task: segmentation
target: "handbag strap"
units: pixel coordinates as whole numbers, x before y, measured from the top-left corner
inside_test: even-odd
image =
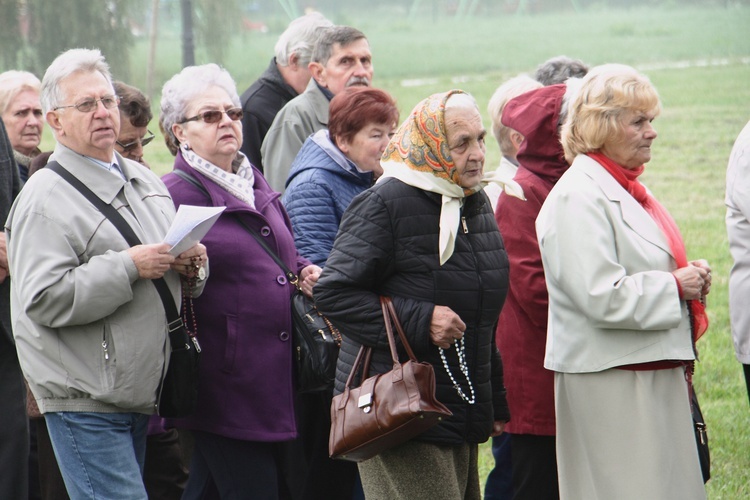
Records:
[[[106,203],[81,181],[56,161],[50,161],[46,167],[59,175],[76,189],[96,207],[117,229],[131,247],[142,243],[131,227],[117,210],[110,204]],[[164,278],[151,279],[162,301],[168,321],[168,329],[172,350],[184,347],[179,335],[172,335],[183,327],[183,322],[167,284]]]
[[[412,361],[417,362],[418,361],[410,345],[407,340],[405,333],[396,313],[395,308],[390,297],[381,296],[380,300],[385,322],[387,336],[388,334],[389,343],[394,363],[400,363],[396,349],[394,337],[391,324],[395,325],[396,329],[402,344],[407,354]]]
[[[392,326],[395,325],[397,333],[406,352],[411,361],[418,362],[418,361],[408,341],[402,326],[399,320],[390,297],[381,296],[380,301],[385,323],[386,333],[393,362],[395,367],[400,364]],[[368,377],[370,361],[372,356],[372,347],[362,345],[360,349],[347,378],[345,387],[350,388],[360,365],[364,363],[362,374],[362,381]]]
[[[288,266],[283,262],[276,252],[274,252],[261,236],[243,220],[235,214],[235,218],[243,227],[258,243],[276,263],[282,270],[291,284],[298,287],[299,280],[297,274],[290,270]],[[209,194],[203,185],[200,184],[194,177],[183,171],[179,170],[173,170],[173,173],[182,179],[190,183],[200,190],[204,194],[209,198]]]

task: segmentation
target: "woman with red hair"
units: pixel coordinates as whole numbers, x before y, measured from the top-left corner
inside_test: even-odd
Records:
[[[367,87],[350,87],[336,95],[331,101],[329,111],[329,128],[318,132],[308,138],[292,164],[284,195],[282,200],[291,219],[297,248],[301,254],[319,266],[323,266],[332,247],[343,214],[353,197],[371,186],[382,173],[380,160],[398,122],[399,115],[394,99],[384,91]]]

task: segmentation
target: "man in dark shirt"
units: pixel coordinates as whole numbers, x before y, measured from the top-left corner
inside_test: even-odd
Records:
[[[243,111],[242,123],[244,140],[241,149],[253,165],[263,171],[260,149],[266,134],[279,110],[289,101],[304,91],[311,77],[308,67],[314,45],[321,28],[333,25],[320,13],[315,12],[295,19],[281,35],[275,47],[275,56],[263,74],[241,96]]]

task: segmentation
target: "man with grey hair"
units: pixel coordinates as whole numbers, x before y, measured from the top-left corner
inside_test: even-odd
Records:
[[[506,81],[497,88],[490,99],[487,109],[492,123],[491,130],[500,148],[502,156],[500,163],[496,170],[507,178],[513,179],[518,168],[518,163],[516,156],[519,147],[523,139],[523,135],[516,131],[502,124],[501,117],[506,104],[511,99],[531,90],[544,86],[526,74],[521,74]],[[501,190],[496,184],[489,184],[484,189],[490,199],[494,213]]]
[[[580,60],[561,55],[551,58],[538,66],[534,78],[545,86],[564,83],[570,77],[582,78],[588,73],[589,67]]]
[[[315,45],[309,68],[312,77],[304,92],[287,103],[276,116],[262,144],[261,151],[264,168],[264,175],[273,189],[280,192],[284,191],[291,164],[308,136],[328,126],[329,101],[344,88],[355,85],[371,86],[373,74],[372,56],[367,38],[360,30],[346,26],[334,26],[323,30]]]
[[[241,96],[243,112],[242,122],[244,139],[241,150],[248,158],[251,163],[263,172],[261,153],[261,145],[276,115],[285,104],[304,91],[311,78],[308,66],[310,62],[315,42],[322,28],[333,26],[331,22],[318,12],[312,12],[292,21],[287,28],[280,36],[275,47],[275,56],[263,74]]]
[[[193,279],[207,260],[204,245],[197,244],[175,258],[163,240],[174,216],[174,205],[166,188],[155,174],[116,153],[114,147],[121,125],[109,68],[99,50],[71,49],[55,59],[45,73],[41,88],[41,106],[57,141],[49,165],[32,176],[12,206],[6,225],[9,268],[14,281],[11,291],[11,316],[20,365],[48,426],[49,435],[70,497],[74,499],[107,498],[147,499],[142,479],[148,418],[153,414],[170,350],[165,311],[152,279],[164,278],[174,303],[181,303],[181,275]],[[91,190],[93,196],[114,207],[143,243],[131,247],[112,222],[71,184],[75,179]],[[66,170],[74,178],[69,182],[61,176]]]

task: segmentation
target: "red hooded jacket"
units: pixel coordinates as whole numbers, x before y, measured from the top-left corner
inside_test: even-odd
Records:
[[[506,431],[516,434],[555,435],[553,372],[543,368],[546,341],[548,297],[535,227],[535,220],[543,203],[556,182],[568,168],[559,139],[558,120],[566,86],[559,84],[534,90],[510,100],[503,111],[501,123],[523,134],[524,138],[517,155],[519,167],[514,179],[521,185],[527,200],[521,200],[503,193],[499,199],[495,216],[505,244],[510,263],[510,285],[508,295],[500,316],[496,333],[496,340],[503,359],[505,383],[509,408],[513,419],[506,425]]]

